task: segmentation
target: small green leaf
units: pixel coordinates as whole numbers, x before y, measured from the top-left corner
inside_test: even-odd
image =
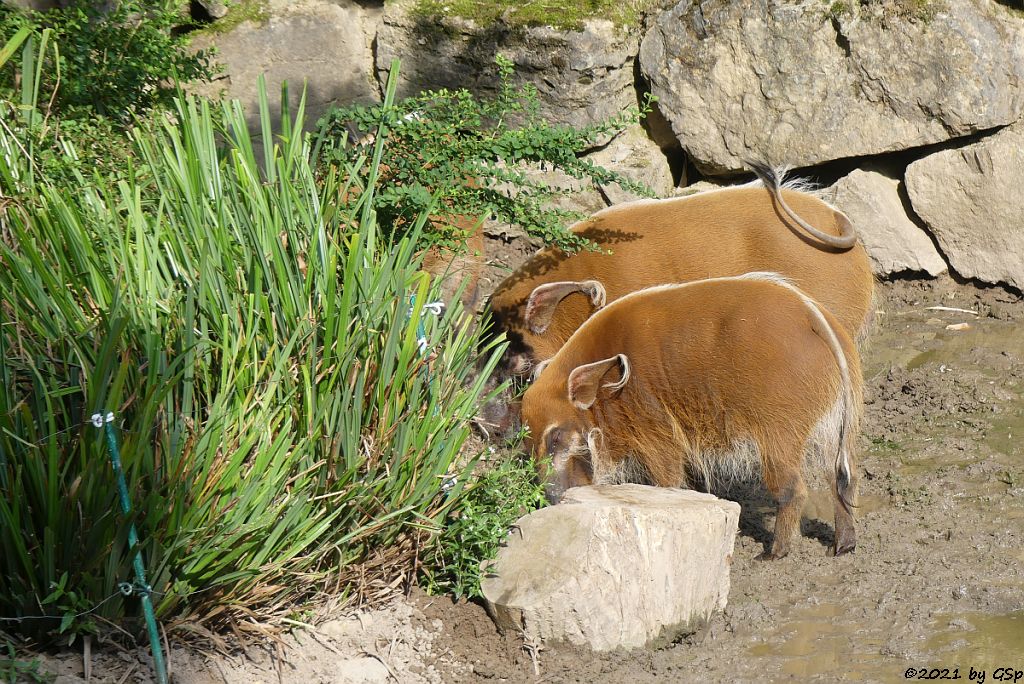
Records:
[[[76,616],[72,613],[65,613],[62,618],[58,632],[62,634],[65,633],[72,624]]]

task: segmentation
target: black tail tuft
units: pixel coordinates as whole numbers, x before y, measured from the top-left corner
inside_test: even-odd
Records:
[[[847,513],[852,514],[852,508],[857,508],[858,506],[849,500],[849,491],[851,484],[851,475],[846,466],[846,460],[843,456],[843,450],[845,446],[846,438],[846,427],[844,424],[840,429],[839,440],[838,438],[840,452],[837,456],[836,478],[835,482],[836,490],[836,494],[841,504]]]
[[[782,180],[773,168],[764,163],[750,160],[743,160],[743,163],[750,168],[753,173],[760,179],[769,190],[775,191],[781,186]]]

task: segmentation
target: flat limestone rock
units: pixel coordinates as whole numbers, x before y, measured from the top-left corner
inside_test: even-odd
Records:
[[[880,276],[904,272],[925,272],[933,276],[947,271],[947,265],[927,233],[912,221],[902,203],[899,192],[900,181],[873,170],[856,169],[833,186],[834,197],[833,203],[850,218],[871,260],[873,273]]]
[[[906,169],[906,185],[913,209],[926,223],[947,257],[952,268],[960,275],[995,284],[1003,283],[1024,290],[1024,205],[1020,200],[1020,180],[1024,173],[1024,125],[1018,124],[964,147],[939,151],[913,162]]]
[[[364,8],[354,2],[333,2],[329,0],[269,2],[267,19],[261,22],[246,20],[223,34],[201,34],[191,42],[195,49],[217,47],[216,61],[225,68],[225,77],[206,84],[194,84],[191,89],[203,95],[216,96],[221,92],[242,102],[250,125],[255,125],[258,119],[258,77],[264,74],[273,116],[278,114],[281,83],[287,80],[293,112],[305,83],[307,126],[313,126],[319,117],[331,107],[356,103],[371,104],[380,99],[373,77],[372,39],[380,10],[370,7]]]
[[[639,35],[617,30],[611,22],[599,19],[588,20],[580,31],[565,31],[543,26],[513,27],[502,21],[483,27],[468,19],[450,16],[425,21],[416,14],[416,3],[409,0],[395,0],[385,3],[383,21],[376,35],[376,58],[377,78],[383,92],[392,59],[401,59],[398,97],[413,96],[424,90],[465,88],[475,93],[493,92],[498,80],[493,57],[500,53],[515,64],[514,83],[532,83],[538,90],[540,113],[551,122],[576,126],[590,125],[616,115],[636,103],[634,65],[639,43]]]
[[[564,640],[599,651],[640,647],[656,639],[671,637],[695,629],[727,604],[729,573],[741,506],[698,492],[630,484],[571,488],[561,504],[536,511],[521,519],[494,561],[486,567],[482,588],[490,612],[500,630],[522,631],[528,639],[543,641]]]

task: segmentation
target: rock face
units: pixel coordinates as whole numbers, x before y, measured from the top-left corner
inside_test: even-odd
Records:
[[[1018,125],[963,148],[942,151],[923,158],[909,165],[906,171],[907,190],[915,213],[924,220],[938,241],[950,264],[960,275],[992,283],[1005,283],[1024,290],[1024,205],[1020,197],[1020,179],[1024,177],[1024,126]]]
[[[879,172],[857,169],[833,185],[833,204],[850,218],[871,260],[874,274],[881,276],[908,271],[924,272],[934,276],[947,270],[947,266],[928,235],[908,217],[899,194],[899,181]]]
[[[1002,19],[992,4],[979,0],[934,4],[935,15],[917,19],[894,13],[888,2],[829,18],[824,4],[684,0],[658,16],[641,44],[640,66],[682,146],[704,173],[727,174],[742,169],[742,158],[804,166],[842,158],[917,147],[1008,124],[1020,118],[1024,101],[1024,41],[1020,22]]]
[[[226,96],[241,99],[251,122],[257,117],[257,76],[265,73],[268,96],[273,103],[278,103],[281,82],[287,80],[292,101],[297,102],[303,83],[307,81],[307,119],[311,124],[333,104],[366,103],[377,101],[379,97],[372,79],[370,41],[373,31],[373,10],[362,8],[354,3],[337,4],[323,0],[271,5],[271,17],[264,23],[246,21],[224,34],[198,36],[193,42],[196,49],[216,45],[218,50],[217,61],[224,66],[226,77],[196,90],[212,94],[224,89]]]
[[[542,115],[555,122],[581,127],[616,115],[628,107],[636,105],[633,68],[640,38],[618,31],[609,21],[593,20],[581,31],[561,31],[545,27],[513,28],[500,24],[484,28],[469,20],[453,17],[423,22],[409,12],[410,2],[387,3],[382,24],[377,34],[376,69],[382,92],[392,60],[399,57],[401,65],[398,93],[400,97],[417,95],[421,90],[464,87],[475,92],[492,92],[498,82],[494,56],[501,53],[515,64],[515,78],[518,83],[531,83],[538,88]]]
[[[727,604],[729,571],[740,511],[740,505],[701,493],[636,485],[579,487],[568,491],[562,504],[537,511],[521,519],[481,583],[488,607],[500,629],[523,630],[528,638],[543,640],[565,640],[599,650],[640,647],[657,638],[671,637],[694,627]]]
[[[598,165],[615,170],[633,180],[641,183],[652,189],[657,197],[666,197],[672,194],[674,186],[672,171],[664,154],[655,142],[649,139],[641,126],[634,126],[625,130],[605,147],[588,155],[588,159]],[[601,191],[611,205],[640,198],[636,195],[615,185],[602,186]]]

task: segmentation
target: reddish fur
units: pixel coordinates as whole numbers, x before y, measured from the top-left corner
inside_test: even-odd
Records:
[[[533,451],[541,476],[564,487],[591,483],[578,475],[586,464],[598,481],[622,470],[625,459],[631,458],[648,484],[674,487],[688,485],[687,472],[701,452],[726,452],[741,439],[757,444],[765,484],[780,503],[771,557],[785,556],[807,491],[801,474],[806,448],[817,423],[828,414],[840,396],[840,373],[836,358],[806,304],[792,291],[766,281],[730,279],[641,292],[597,313],[558,352],[523,397],[522,413],[533,437]],[[855,346],[833,315],[824,312],[845,353],[851,379],[852,407],[845,443],[851,474],[850,487],[836,493],[836,536],[838,552],[852,550],[855,540],[852,517],[839,496],[844,494],[853,502],[856,495],[852,444],[860,418],[861,390],[859,358]],[[594,404],[584,411],[572,405],[568,380],[574,369],[621,354],[628,357],[631,377],[620,391],[599,389]],[[542,466],[547,454],[543,436],[553,425],[575,445],[586,444],[586,435],[598,427],[601,445],[595,454],[579,448],[552,460],[562,466],[553,476]],[[618,364],[599,380],[602,386],[620,379]]]
[[[779,272],[830,310],[851,337],[860,338],[866,329],[873,293],[873,280],[867,256],[861,244],[845,250],[823,247],[781,213],[764,186],[745,186],[679,198],[635,203],[607,209],[571,228],[612,253],[584,251],[571,256],[551,247],[541,250],[498,286],[490,301],[496,328],[507,332],[512,341],[506,372],[523,373],[537,362],[551,357],[595,309],[584,294],[570,294],[559,306],[548,328],[541,334],[533,334],[523,320],[526,303],[536,286],[557,281],[598,280],[606,287],[608,303],[632,291],[651,286],[762,271]],[[808,223],[828,234],[841,235],[847,218],[818,199],[804,192],[783,190],[786,203]]]
[[[436,278],[441,277],[445,278],[442,288],[442,295],[446,301],[450,300],[464,280],[468,280],[460,298],[467,313],[474,314],[479,303],[479,283],[484,261],[484,248],[483,221],[462,216],[458,216],[451,221],[451,225],[468,233],[465,252],[455,252],[437,247],[430,248],[424,255],[422,268]]]

